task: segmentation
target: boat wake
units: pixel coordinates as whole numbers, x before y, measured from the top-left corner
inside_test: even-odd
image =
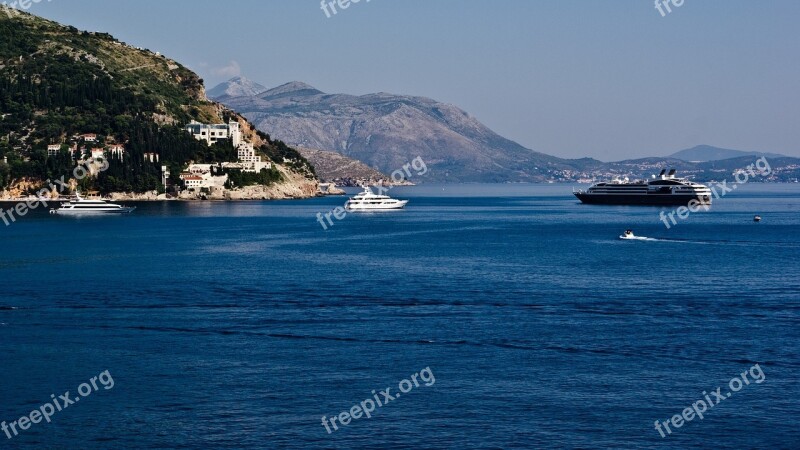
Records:
[[[730,240],[691,239],[671,238],[655,238],[639,236],[627,237],[624,235],[619,237],[620,240],[627,240],[653,242],[679,243],[683,244],[706,245],[737,246],[742,246],[749,247],[755,245],[778,245],[784,247],[800,248],[800,245],[795,243],[774,241],[752,241]]]
[[[661,239],[652,238],[640,236],[628,236],[622,235],[618,238],[621,240],[625,240],[646,241],[661,241]]]

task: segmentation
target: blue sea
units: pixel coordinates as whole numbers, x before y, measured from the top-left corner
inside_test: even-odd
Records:
[[[569,185],[430,185],[394,188],[389,195],[410,200],[406,211],[350,214],[323,229],[316,217],[344,204],[345,196],[293,201],[222,203],[141,203],[133,214],[124,217],[64,218],[37,211],[0,230],[3,245],[0,269],[0,421],[15,422],[16,433],[0,431],[1,448],[799,448],[800,440],[800,185],[746,185],[667,229],[658,217],[665,208],[579,205]],[[617,238],[628,227],[648,241],[622,241]],[[720,387],[723,401],[711,395]]]

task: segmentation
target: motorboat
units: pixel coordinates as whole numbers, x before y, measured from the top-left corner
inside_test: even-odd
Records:
[[[629,229],[624,232],[623,235],[619,236],[619,239],[624,240],[650,241],[655,241],[658,239],[655,239],[647,237],[640,236],[636,236],[633,231]]]

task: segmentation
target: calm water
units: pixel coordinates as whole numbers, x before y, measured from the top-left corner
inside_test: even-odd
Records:
[[[97,448],[146,447],[374,448],[381,447],[430,448],[634,448],[651,447],[796,448],[800,445],[800,186],[746,186],[669,230],[658,220],[659,208],[585,206],[572,199],[569,186],[467,186],[398,187],[390,194],[411,200],[408,210],[393,213],[351,214],[324,232],[314,216],[343,204],[343,197],[287,202],[142,204],[130,217],[69,219],[38,213],[1,230],[3,247],[0,263],[0,420],[13,421],[68,390],[75,398],[78,386],[107,369],[114,379],[113,389],[100,389],[10,440],[0,431],[0,447]],[[654,428],[654,420],[667,420],[728,381],[758,362],[766,381],[753,383],[663,439]],[[329,435],[321,422],[359,403],[429,367],[436,383],[419,387]],[[626,227],[657,241],[635,242],[616,239]]]

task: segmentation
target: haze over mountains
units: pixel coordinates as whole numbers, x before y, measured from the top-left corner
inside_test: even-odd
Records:
[[[303,82],[291,82],[271,89],[242,77],[236,77],[209,90],[209,96],[244,115],[262,131],[293,146],[331,151],[362,162],[384,173],[390,173],[420,155],[431,169],[423,182],[522,182],[571,181],[615,174],[647,176],[658,167],[676,167],[684,172],[708,173],[707,167],[700,162],[758,156],[783,157],[775,154],[724,149],[703,145],[680,151],[669,156],[646,158],[616,162],[602,162],[591,158],[565,159],[534,151],[499,135],[458,107],[422,97],[381,93],[358,96],[343,94],[327,94]],[[795,158],[786,158],[784,162],[800,161]]]
[[[682,150],[669,156],[672,158],[688,161],[698,161],[702,162],[723,160],[748,156],[753,156],[757,157],[764,156],[771,158],[779,158],[786,157],[786,155],[753,151],[744,151],[719,148],[707,145],[700,145],[690,149]]]

